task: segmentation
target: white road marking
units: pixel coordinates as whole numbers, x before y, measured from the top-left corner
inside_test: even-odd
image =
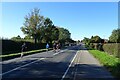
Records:
[[[20,61],[21,59],[22,58],[18,57],[13,59],[2,61],[1,60],[0,64],[4,63],[2,64],[6,63],[4,64],[9,63],[14,61],[17,62],[15,61]],[[34,54],[30,55],[24,56],[23,55],[22,60],[24,59],[25,61],[25,59],[34,55],[35,55],[37,54]],[[38,54],[42,54],[46,52],[41,52],[43,53],[36,53]]]
[[[40,60],[42,60],[46,58],[42,58],[40,59],[39,59],[30,63],[24,65],[13,69],[8,71],[1,74],[0,75],[0,76],[3,75],[7,74],[16,70],[21,68],[32,64]],[[63,52],[67,50],[66,48],[65,50],[63,50],[57,53],[56,53],[52,55],[56,55]]]
[[[52,55],[56,55],[62,52],[58,52]]]
[[[76,55],[75,55],[67,69],[62,77],[62,79],[60,80],[63,80],[65,77],[67,73],[73,62],[77,55],[79,51],[77,51]]]
[[[54,55],[54,56],[58,54],[66,51],[68,49],[64,50],[58,52],[52,55]]]
[[[79,58],[78,56],[77,61],[75,64],[77,64],[74,75],[74,79],[72,80],[76,80],[77,70],[78,72],[78,65],[80,60],[80,56]],[[81,56],[81,50],[79,55]]]
[[[30,63],[24,65],[13,69],[8,71],[1,74],[0,75],[0,76],[3,75],[7,74],[16,70],[21,68],[32,64],[40,60],[42,60],[46,58],[42,58],[40,59],[39,59]]]

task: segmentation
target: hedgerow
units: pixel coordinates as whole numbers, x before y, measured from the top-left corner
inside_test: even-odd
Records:
[[[42,49],[46,48],[46,43],[38,43],[36,44],[32,42],[25,41],[21,41],[7,40],[2,40],[2,55],[10,54],[13,53],[17,53],[21,52],[21,48],[23,47],[21,47],[24,42],[26,43],[26,48],[27,46],[26,51],[35,50]],[[51,48],[52,46],[52,44],[48,44],[50,45]]]
[[[120,59],[120,43],[108,43],[103,45],[103,50],[108,53],[108,54],[113,55],[116,57],[119,57]]]

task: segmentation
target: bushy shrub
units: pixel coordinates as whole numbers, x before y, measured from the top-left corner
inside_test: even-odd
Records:
[[[103,51],[103,45],[104,44],[100,43],[98,45],[98,50]]]
[[[92,48],[93,50],[94,46],[93,43],[90,43],[90,48]]]
[[[113,55],[120,58],[120,43],[108,43],[103,45],[103,50],[108,53],[108,54]]]
[[[86,44],[86,48],[90,49],[94,49],[98,50],[103,51],[103,44],[101,43],[92,43],[88,44],[90,45]]]
[[[101,43],[93,43],[93,48],[97,50],[103,51],[103,44]]]
[[[94,49],[94,44],[92,43],[88,44],[90,45],[86,45],[86,48],[90,50]]]
[[[94,45],[94,49],[98,50],[98,43],[97,43],[95,44]]]

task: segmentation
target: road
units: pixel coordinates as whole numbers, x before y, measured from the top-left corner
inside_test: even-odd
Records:
[[[1,75],[3,80],[27,80],[25,79],[33,80],[31,79],[38,80],[72,80],[78,80],[82,77],[83,78],[91,76],[93,78],[104,76],[107,76],[102,78],[112,78],[112,76],[102,67],[98,64],[100,62],[96,62],[96,60],[92,60],[91,55],[87,55],[89,54],[85,52],[86,50],[85,51],[84,45],[76,45],[78,46],[74,46],[67,48],[69,49],[61,50],[60,51],[55,53],[52,51],[39,53],[31,55],[26,56],[21,59],[22,58],[17,58],[5,61],[4,61],[1,63],[0,64],[2,64],[2,74],[0,74]],[[90,62],[85,60],[88,58],[84,56],[90,56],[90,57],[91,62]],[[91,63],[92,62],[94,62],[98,65],[97,66],[93,64],[90,66]],[[94,74],[94,73],[101,73],[97,75],[88,75],[90,74]],[[98,66],[99,66],[99,70],[98,71]],[[97,69],[97,72],[96,71],[96,67]],[[80,55],[84,54],[83,55],[83,56]],[[86,61],[87,63],[85,63]],[[86,72],[85,74],[85,70]],[[84,75],[83,73],[84,72]]]

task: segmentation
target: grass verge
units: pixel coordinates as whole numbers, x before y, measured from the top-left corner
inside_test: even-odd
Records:
[[[110,71],[114,77],[115,76],[116,78],[120,78],[120,59],[113,56],[111,56],[108,54],[104,52],[96,50],[88,50],[92,55],[100,61],[100,63],[108,69],[108,71]]]
[[[6,60],[18,57],[20,57],[20,54],[22,53],[10,53],[12,54],[4,55],[0,55],[0,58],[2,58],[2,60]],[[39,49],[41,50],[36,50],[28,51],[23,53],[24,55],[25,56],[31,54],[42,52],[46,51],[46,49]],[[48,49],[51,50],[52,50],[52,48]]]

